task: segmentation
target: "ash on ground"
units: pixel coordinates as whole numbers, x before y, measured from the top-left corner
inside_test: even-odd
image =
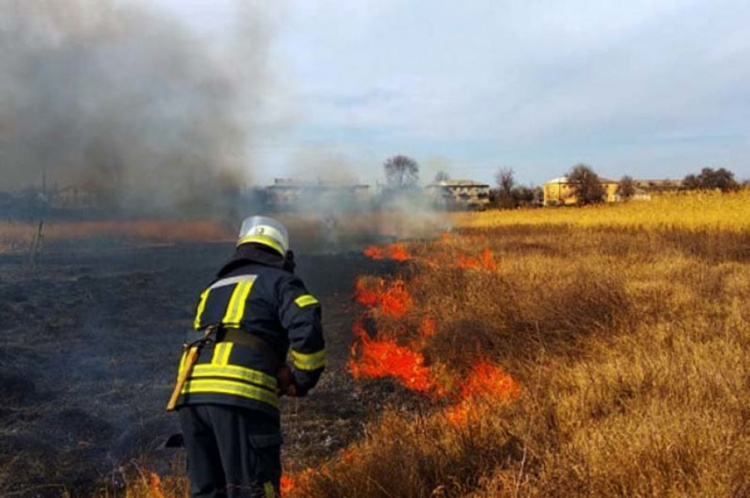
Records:
[[[4,347],[0,351],[0,489],[15,496],[39,497],[88,494],[108,486],[112,491],[122,484],[121,472],[135,462],[162,474],[168,472],[183,450],[162,448],[167,437],[179,431],[176,415],[165,413],[165,405],[174,383],[184,332],[190,325],[197,296],[233,248],[231,244],[186,244],[155,248],[48,248],[34,269],[28,268],[23,255],[0,255],[0,339]],[[323,303],[329,366],[317,389],[306,399],[284,401],[283,422],[285,441],[283,459],[295,468],[304,468],[332,455],[354,440],[379,404],[363,400],[354,389],[346,368],[353,321],[358,311],[351,297],[356,276],[365,273],[390,273],[393,264],[371,261],[354,252],[343,255],[298,255],[298,273]]]

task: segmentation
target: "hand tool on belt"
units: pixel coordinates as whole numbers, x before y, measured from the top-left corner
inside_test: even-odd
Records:
[[[278,356],[268,344],[258,336],[243,330],[234,328],[226,328],[219,326],[211,326],[201,331],[189,331],[184,347],[188,352],[183,368],[180,372],[174,389],[167,405],[167,411],[174,411],[182,390],[194,367],[197,362],[201,350],[206,344],[213,343],[230,342],[252,347],[264,356],[272,370],[277,373],[277,379],[279,383],[279,394],[295,395],[295,389],[289,367],[278,358]]]
[[[198,359],[200,351],[204,346],[213,340],[215,341],[218,327],[213,326],[209,326],[202,331],[203,337],[189,342],[187,340],[183,346],[187,351],[187,355],[183,367],[180,371],[173,391],[165,409],[169,412],[174,410],[182,390]]]

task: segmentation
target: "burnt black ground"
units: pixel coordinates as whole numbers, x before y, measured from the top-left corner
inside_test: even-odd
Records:
[[[47,247],[32,270],[22,255],[0,255],[0,455],[0,496],[59,496],[65,492],[83,497],[107,483],[117,488],[123,469],[135,461],[165,473],[182,450],[160,448],[166,436],[178,431],[176,415],[166,413],[164,407],[173,386],[184,330],[189,327],[198,294],[233,248],[226,244],[192,244],[175,246],[143,248],[76,246]],[[353,320],[360,311],[351,299],[356,275],[392,272],[393,265],[371,261],[354,252],[339,255],[298,255],[298,273],[324,304],[324,322],[329,354],[329,367],[318,388],[306,399],[285,401],[283,420],[285,436],[284,460],[297,469],[335,452],[356,438],[374,405],[362,402],[345,370]]]

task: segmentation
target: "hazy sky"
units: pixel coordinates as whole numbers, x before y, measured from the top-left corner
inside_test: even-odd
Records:
[[[469,178],[491,182],[500,166],[513,167],[520,182],[538,184],[561,174],[580,161],[589,164],[601,175],[617,179],[626,173],[638,178],[679,178],[708,166],[726,166],[742,178],[750,178],[750,15],[748,0],[681,1],[661,0],[531,0],[527,1],[475,0],[464,2],[441,0],[267,0],[267,22],[272,41],[267,63],[271,90],[255,110],[268,130],[254,140],[257,181],[302,172],[348,170],[362,181],[372,182],[382,174],[382,161],[395,154],[411,155],[422,164],[422,180],[430,180],[438,168],[448,171],[453,178]],[[158,0],[164,10],[187,22],[202,39],[220,40],[234,20],[233,0]]]

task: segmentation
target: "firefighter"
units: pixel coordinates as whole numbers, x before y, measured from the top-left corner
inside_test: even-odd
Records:
[[[192,497],[278,497],[281,475],[280,450],[281,443],[279,398],[284,395],[296,397],[305,396],[316,384],[325,366],[325,353],[320,304],[294,273],[294,261],[286,228],[278,221],[267,217],[255,216],[243,220],[235,253],[219,271],[215,279],[201,294],[194,318],[194,337],[190,338],[180,365],[180,373],[185,382],[176,388],[175,399],[185,443]],[[193,348],[198,354],[188,362],[188,351]],[[291,367],[285,362],[289,351],[291,359]]]

